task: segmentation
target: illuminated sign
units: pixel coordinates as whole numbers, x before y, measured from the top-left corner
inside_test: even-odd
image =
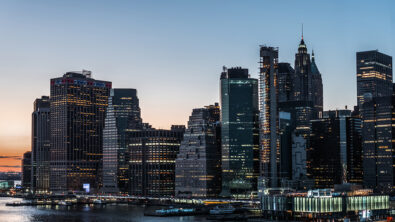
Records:
[[[83,184],[83,188],[87,194],[88,193],[90,192],[90,184]]]

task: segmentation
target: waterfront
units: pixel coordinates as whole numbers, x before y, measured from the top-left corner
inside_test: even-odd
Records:
[[[49,205],[41,206],[20,206],[16,207],[6,206],[4,205],[9,202],[20,201],[23,199],[15,198],[0,198],[0,222],[48,222],[52,221],[61,222],[93,222],[110,221],[131,222],[148,221],[146,222],[155,221],[160,221],[164,222],[171,221],[207,221],[204,216],[191,216],[169,217],[154,217],[144,216],[144,207],[140,206],[123,204],[114,205],[110,204],[101,206],[96,206],[91,204],[67,206],[53,206]]]

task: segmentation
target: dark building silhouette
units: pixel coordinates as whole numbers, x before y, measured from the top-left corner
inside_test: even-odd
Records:
[[[351,110],[344,110],[324,111],[321,118],[311,121],[311,130],[309,147],[307,151],[307,168],[308,176],[314,180],[314,186],[317,188],[333,188],[334,184],[351,183],[362,183],[362,171],[361,166],[362,162],[361,153],[362,155],[361,142],[361,121],[359,117],[351,116]]]
[[[50,100],[48,96],[43,96],[35,100],[34,105],[34,110],[32,114],[32,179],[31,184],[33,192],[38,193],[44,193],[49,192],[49,181],[50,177],[49,173],[50,165],[50,106]]]
[[[129,166],[127,160],[128,132],[131,131],[140,130],[143,128],[138,98],[136,89],[111,89],[108,105],[103,133],[103,192],[110,193],[114,193],[119,192],[128,193],[128,180],[129,182],[128,170]]]
[[[216,197],[220,194],[221,188],[221,159],[220,126],[219,122],[220,118],[220,111],[219,104],[217,103],[214,105],[206,106],[205,108],[193,109],[192,114],[189,118],[188,127],[185,132],[176,161],[176,178],[175,193],[177,197],[192,198]]]
[[[32,175],[32,161],[31,154],[33,154],[29,151],[23,154],[22,163],[22,186],[25,190],[29,190],[31,189]]]
[[[162,197],[169,197],[175,195],[175,162],[177,155],[179,152],[180,144],[185,130],[185,126],[172,126],[170,130],[145,129],[137,131],[132,131],[128,132],[128,152],[129,174],[129,194],[139,196]]]
[[[103,150],[103,132],[106,110],[111,87],[111,82],[95,80],[91,76],[91,72],[87,71],[81,72],[67,72],[63,77],[51,79],[50,114],[51,112],[51,137],[50,188],[53,193],[64,193],[70,191],[82,191],[84,185],[90,187],[91,192],[96,192],[101,186],[101,170]]]
[[[377,50],[373,50],[371,51],[356,52],[357,84],[357,89],[358,105],[361,109],[366,97],[368,99],[375,97],[392,96],[392,57],[385,54],[381,53]]]
[[[251,194],[257,191],[257,178],[259,174],[259,119],[258,96],[258,80],[249,77],[248,69],[238,68],[233,68],[227,69],[225,68],[221,75],[221,121],[222,127],[221,131],[222,155],[222,196],[231,196],[241,198],[249,198]]]

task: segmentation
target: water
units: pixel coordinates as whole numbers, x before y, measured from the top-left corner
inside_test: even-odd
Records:
[[[104,206],[86,205],[60,206],[21,206],[13,207],[4,205],[8,202],[20,201],[23,199],[11,198],[4,198],[0,197],[0,222],[100,222],[105,221],[134,222],[145,221],[149,222],[156,221],[162,222],[179,221],[207,221],[204,216],[193,216],[171,217],[154,217],[144,216],[144,207],[128,205],[115,205],[109,204]]]

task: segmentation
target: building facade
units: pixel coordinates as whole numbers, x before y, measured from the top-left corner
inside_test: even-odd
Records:
[[[221,75],[221,122],[222,126],[221,130],[222,174],[222,196],[232,196],[240,198],[249,198],[252,193],[256,192],[257,188],[257,178],[259,174],[259,120],[258,97],[258,79],[249,78],[248,69],[238,68],[233,68],[227,69],[225,68]]]
[[[395,124],[394,120],[394,103],[395,101],[394,96],[385,96],[387,97],[364,98],[361,110],[361,115],[363,119],[362,135],[363,153],[363,176],[364,186],[368,188],[375,189],[378,191],[391,192],[394,187],[394,155],[393,146],[394,130],[393,128]]]
[[[142,123],[140,107],[136,89],[111,89],[103,132],[103,192],[108,193],[115,193],[119,192],[128,193],[128,183],[129,180],[128,171],[129,166],[126,158],[127,152],[127,142],[128,138],[127,135],[128,131],[141,130],[143,126]]]
[[[50,106],[50,100],[48,96],[43,96],[35,100],[34,105],[34,110],[32,114],[32,179],[31,184],[33,193],[44,193],[49,192],[49,183],[50,177],[49,173],[50,167]]]
[[[102,175],[101,170],[103,150],[103,132],[105,116],[111,87],[111,82],[95,80],[91,76],[91,72],[87,71],[81,72],[68,72],[61,77],[57,78],[51,79],[50,111],[51,127],[50,188],[53,193],[79,192],[83,190],[83,187],[89,187],[92,192],[97,192],[101,185],[101,180],[99,175]]]
[[[311,129],[309,149],[307,151],[307,166],[308,176],[314,180],[314,186],[317,188],[333,188],[334,184],[353,183],[361,184],[362,180],[362,168],[361,125],[361,121],[359,117],[351,116],[351,110],[342,110],[324,111],[320,119],[311,121]]]
[[[219,122],[220,118],[220,110],[219,105],[217,102],[216,104],[197,109],[193,109],[192,114],[189,118],[188,127],[185,132],[176,161],[176,167],[175,190],[176,196],[187,198],[197,198],[216,197],[220,194],[221,188],[221,155],[220,132],[220,126]]]
[[[144,129],[142,130],[128,132],[128,152],[129,176],[129,194],[136,196],[163,197],[170,197],[175,195],[175,163],[178,152],[179,154],[180,144],[185,130],[185,126],[172,126],[171,130]]]

